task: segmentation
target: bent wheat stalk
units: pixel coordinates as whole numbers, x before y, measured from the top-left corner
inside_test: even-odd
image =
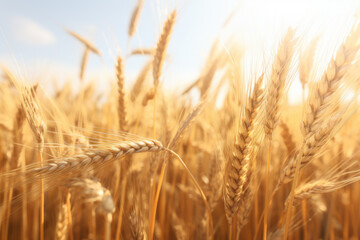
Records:
[[[12,179],[16,182],[14,184],[21,182],[18,176],[24,174],[27,183],[35,181],[40,178],[47,179],[51,179],[54,184],[69,176],[88,170],[95,167],[100,167],[107,163],[112,162],[127,155],[144,152],[157,152],[164,149],[160,141],[147,139],[145,140],[138,140],[126,141],[118,143],[103,149],[92,149],[83,153],[61,158],[44,161],[42,166],[38,167],[38,164],[28,164],[24,173],[19,169],[12,170],[0,175],[0,179]]]

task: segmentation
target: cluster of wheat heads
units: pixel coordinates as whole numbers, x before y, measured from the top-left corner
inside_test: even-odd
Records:
[[[183,93],[168,95],[162,88],[163,72],[172,31],[176,29],[177,11],[170,12],[155,45],[149,48],[133,48],[128,56],[118,55],[114,63],[114,87],[101,104],[93,83],[74,90],[69,83],[50,96],[39,84],[31,84],[2,65],[0,99],[0,239],[226,239],[360,239],[360,233],[360,163],[359,114],[355,95],[351,101],[345,96],[349,90],[357,93],[359,84],[358,58],[360,31],[359,25],[355,24],[324,70],[318,70],[314,56],[316,39],[305,47],[296,29],[288,29],[278,43],[271,62],[261,70],[248,75],[242,74],[244,57],[243,51],[233,47],[223,49],[216,40],[201,74]],[[126,62],[137,54],[149,60],[139,72],[132,89],[126,89]],[[287,98],[288,90],[297,74],[304,90],[309,92],[300,105],[288,105]],[[80,68],[80,79],[85,78],[86,62],[90,51],[100,56],[100,51],[85,38],[71,31],[67,32],[85,45],[85,52]],[[128,30],[129,43],[137,30],[143,4],[140,0],[133,13]],[[193,107],[187,95],[191,91],[200,91],[200,103]],[[221,88],[226,94],[224,103],[216,108]]]

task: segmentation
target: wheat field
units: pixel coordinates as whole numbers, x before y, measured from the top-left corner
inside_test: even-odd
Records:
[[[317,36],[305,44],[300,28],[287,27],[270,53],[271,60],[257,68],[248,62],[245,45],[239,46],[230,39],[226,48],[215,38],[200,75],[181,91],[170,94],[164,86],[164,67],[171,64],[168,49],[181,14],[175,9],[170,11],[152,48],[131,48],[124,54],[116,54],[113,66],[113,88],[105,95],[98,94],[95,83],[85,83],[88,59],[102,56],[102,50],[84,36],[66,28],[69,37],[83,45],[84,51],[79,68],[79,78],[70,80],[82,82],[75,90],[70,83],[56,89],[52,95],[40,82],[31,82],[24,75],[10,69],[6,64],[0,63],[0,239],[116,239],[159,240],[170,239],[349,239],[360,239],[360,127],[359,99],[360,77],[359,65],[360,33],[359,16],[354,16],[347,34],[339,43],[323,70],[315,53],[320,46]],[[144,0],[139,0],[129,20],[127,36],[130,42],[134,36],[144,8]],[[126,69],[128,60],[140,55],[147,59],[146,65],[138,66],[137,77],[130,84]],[[289,90],[295,82],[299,82],[302,98],[295,104],[289,103]],[[190,93],[196,91],[200,98],[196,101]]]

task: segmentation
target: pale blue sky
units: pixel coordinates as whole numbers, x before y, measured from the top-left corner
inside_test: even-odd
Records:
[[[51,68],[58,66],[67,70],[73,69],[78,70],[83,50],[82,45],[64,31],[63,27],[68,28],[90,39],[103,52],[103,60],[94,55],[90,56],[88,69],[105,69],[112,70],[113,60],[120,49],[124,56],[126,50],[128,25],[133,9],[138,1],[132,0],[110,0],[106,1],[92,0],[71,0],[57,1],[35,0],[30,1],[24,0],[0,0],[0,60],[9,62],[12,54],[20,64],[20,67],[39,66],[45,66]],[[230,0],[189,0],[183,1],[145,0],[145,5],[140,20],[139,28],[132,42],[132,47],[142,46],[147,47],[154,46],[163,22],[170,11],[175,8],[178,10],[178,17],[169,49],[171,65],[175,72],[181,73],[185,76],[200,71],[208,50],[218,32],[221,25],[236,4]],[[131,58],[127,63],[127,71],[131,74],[137,72],[146,58],[140,56]]]

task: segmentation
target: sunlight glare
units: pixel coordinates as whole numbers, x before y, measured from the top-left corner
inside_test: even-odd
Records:
[[[335,51],[347,35],[359,14],[359,3],[355,1],[330,1],[322,0],[314,1],[308,0],[286,1],[276,1],[256,0],[254,1],[244,1],[239,10],[226,28],[227,36],[223,36],[223,41],[227,41],[229,35],[236,38],[233,41],[237,44],[243,44],[246,50],[244,54],[244,59],[253,65],[254,62],[258,62],[257,69],[268,68],[279,42],[287,29],[290,27],[296,30],[301,45],[306,46],[315,38],[319,38],[314,61],[317,70],[309,77],[312,79],[318,79],[323,72]],[[294,77],[293,83],[289,93],[289,101],[291,104],[300,103],[302,96],[302,91],[297,74]]]

